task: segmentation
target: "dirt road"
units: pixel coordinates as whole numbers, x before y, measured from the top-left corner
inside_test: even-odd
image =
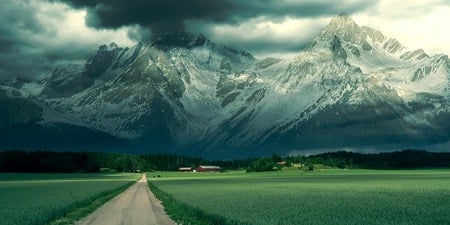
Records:
[[[165,212],[163,207],[150,191],[148,187],[146,176],[144,174],[140,180],[125,191],[114,198],[88,216],[77,222],[76,225],[176,225],[176,223],[169,218]]]

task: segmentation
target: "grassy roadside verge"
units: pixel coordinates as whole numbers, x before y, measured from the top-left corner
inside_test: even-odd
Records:
[[[450,198],[450,169],[431,169],[429,170],[329,170],[308,172],[294,171],[284,171],[253,173],[213,174],[200,174],[175,172],[165,174],[160,173],[161,177],[149,180],[154,185],[152,190],[162,202],[173,219],[184,224],[252,224],[265,225],[320,224],[371,224],[375,225],[420,224],[450,224],[449,204]],[[158,189],[166,194],[162,196],[158,194]],[[210,216],[218,219],[214,223]],[[239,223],[230,222],[230,220],[239,221]]]
[[[148,182],[150,188],[152,192],[162,203],[164,207],[167,214],[175,221],[179,224],[192,225],[215,225],[219,224],[224,225],[246,225],[240,222],[227,220],[226,218],[216,215],[208,213],[198,208],[192,207],[175,199],[168,194],[157,187],[150,182]]]
[[[136,183],[136,181],[133,181],[119,188],[112,190],[103,192],[84,201],[76,203],[69,207],[68,208],[64,216],[51,220],[47,225],[72,225],[77,221],[93,212],[104,204],[108,201],[112,199],[127,189],[132,185]]]

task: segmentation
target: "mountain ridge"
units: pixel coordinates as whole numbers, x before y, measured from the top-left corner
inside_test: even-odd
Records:
[[[0,83],[0,88],[5,94],[0,96],[0,101],[11,102],[3,107],[3,112],[15,107],[33,119],[23,120],[24,116],[18,116],[17,124],[40,124],[45,132],[45,126],[77,127],[81,132],[92,132],[103,135],[104,139],[115,139],[118,147],[138,152],[155,151],[224,157],[247,156],[325,148],[329,149],[393,144],[399,146],[422,145],[448,142],[450,137],[449,111],[450,60],[444,55],[430,56],[422,50],[409,50],[394,39],[385,37],[382,33],[371,28],[359,25],[346,14],[338,14],[308,46],[292,59],[282,60],[273,58],[257,59],[245,51],[215,44],[202,35],[189,35],[169,30],[147,43],[140,43],[130,48],[121,48],[114,43],[100,46],[95,54],[84,63],[70,65],[56,69],[40,82],[21,81]],[[13,117],[10,112],[0,127],[0,131],[6,132]],[[29,111],[14,102],[22,101],[34,106],[38,111]],[[41,141],[51,148],[51,138]],[[9,143],[9,149],[16,143]]]

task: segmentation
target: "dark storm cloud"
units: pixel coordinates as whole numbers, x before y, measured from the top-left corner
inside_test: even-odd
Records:
[[[90,27],[98,29],[116,29],[121,27],[132,26],[129,31],[129,38],[136,41],[148,41],[153,33],[157,33],[161,30],[170,28],[187,31],[196,34],[202,33],[210,37],[219,36],[212,31],[216,26],[226,24],[238,26],[240,24],[253,19],[262,17],[269,21],[280,22],[287,18],[314,18],[334,16],[340,12],[352,13],[362,11],[371,6],[375,5],[378,1],[355,0],[351,1],[321,0],[130,0],[126,1],[122,0],[48,0],[52,1],[60,1],[77,8],[87,9],[86,24]],[[216,40],[224,41],[220,44],[230,45],[248,50],[254,53],[275,51],[279,52],[286,51],[292,52],[297,51],[307,44],[304,40],[296,40],[282,43],[276,40],[240,40],[236,38],[232,41],[215,38]],[[188,26],[191,21],[202,26]]]
[[[87,25],[91,27],[100,28],[117,28],[130,25],[140,25],[143,27],[148,27],[155,31],[167,28],[174,28],[183,29],[183,21],[190,19],[201,19],[215,21],[221,21],[226,19],[229,14],[236,6],[233,2],[226,0],[134,0],[130,1],[116,0],[58,0],[67,3],[77,8],[86,8],[88,12],[87,19]]]
[[[255,52],[269,52],[275,49],[279,51],[296,51],[306,43],[296,41],[274,40],[269,37],[258,40],[243,40],[240,36],[231,41],[219,37],[214,32],[214,28],[223,24],[237,26],[257,18],[264,18],[273,22],[282,21],[286,18],[316,18],[334,15],[342,11],[350,13],[361,11],[376,3],[376,1],[355,0],[343,2],[332,0],[208,0],[45,0],[3,0],[0,6],[0,80],[19,76],[29,78],[35,78],[52,70],[58,64],[83,59],[95,49],[95,45],[99,45],[104,43],[96,43],[99,39],[91,35],[87,38],[81,34],[70,37],[58,35],[65,30],[61,22],[48,24],[46,18],[52,18],[52,21],[62,21],[70,8],[85,9],[87,13],[85,22],[87,26],[100,30],[115,30],[126,26],[129,38],[135,41],[147,40],[151,38],[151,34],[165,28],[178,29],[187,29],[193,33],[204,33],[211,36],[215,35],[220,44],[232,45]],[[201,24],[202,27],[188,26],[193,23]]]
[[[275,20],[289,16],[292,17],[315,17],[327,15],[334,15],[342,11],[350,13],[362,10],[376,3],[378,1],[352,1],[348,3],[332,0],[319,0],[315,1],[275,0],[131,0],[127,1],[121,0],[52,0],[65,2],[77,8],[86,8],[88,12],[87,19],[87,24],[92,27],[99,28],[118,28],[124,26],[137,24],[143,27],[147,27],[151,29],[155,32],[161,29],[172,28],[184,29],[184,22],[190,20],[198,20],[219,23],[237,23],[248,19],[262,16],[269,17]]]
[[[83,58],[96,48],[91,43],[75,42],[73,40],[61,39],[60,33],[61,29],[57,21],[64,21],[66,12],[70,8],[61,4],[57,5],[43,4],[43,1],[25,0],[4,0],[0,7],[0,80],[11,79],[15,77],[20,77],[32,79],[37,79],[41,75],[46,74],[53,70],[56,64],[66,63]],[[95,43],[98,45],[103,43]]]
[[[26,67],[29,63],[39,65],[45,64],[41,58],[37,59],[33,57],[24,56],[29,52],[30,45],[27,39],[30,34],[37,33],[43,31],[45,32],[42,25],[37,22],[36,16],[33,10],[33,7],[27,7],[26,2],[12,2],[9,4],[3,4],[0,8],[0,79],[8,79],[19,75],[23,75],[34,72],[33,70]]]
[[[55,54],[58,50],[45,47],[38,39],[40,35],[51,36],[54,31],[44,24],[40,23],[37,15],[35,6],[27,1],[8,1],[1,5],[0,11],[0,79],[10,79],[18,76],[23,77],[32,78],[43,71],[51,68]],[[66,55],[59,55],[58,57],[70,58],[74,56],[72,52],[70,56]],[[55,12],[57,15],[59,12]]]

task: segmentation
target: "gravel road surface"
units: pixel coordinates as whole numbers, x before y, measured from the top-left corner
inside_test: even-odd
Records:
[[[176,223],[169,218],[165,212],[163,207],[160,202],[151,192],[148,187],[146,175],[144,174],[138,182],[105,204],[88,216],[77,222],[76,225],[176,225]]]

